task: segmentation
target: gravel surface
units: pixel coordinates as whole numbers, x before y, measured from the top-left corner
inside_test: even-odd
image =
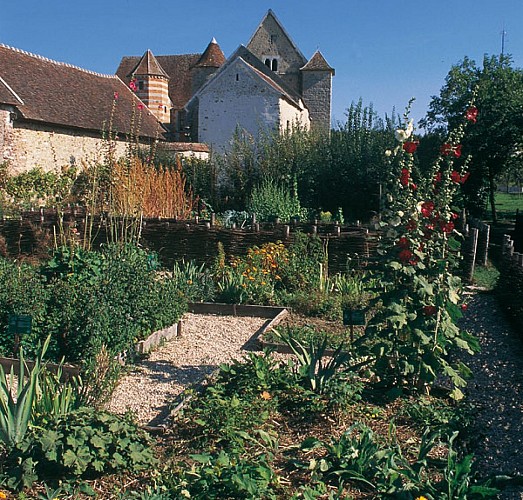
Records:
[[[129,410],[133,412],[140,424],[155,425],[163,422],[169,414],[169,407],[180,393],[191,385],[202,380],[216,369],[222,363],[241,358],[249,350],[253,350],[254,342],[253,337],[269,320],[262,318],[208,315],[187,313],[184,317],[181,335],[167,342],[134,367],[131,372],[122,377],[107,407],[110,411],[121,414]]]
[[[515,332],[497,305],[495,297],[490,294],[480,293],[472,296],[468,309],[461,326],[478,337],[481,345],[481,352],[473,356],[467,356],[463,361],[473,370],[473,379],[468,382],[467,391],[468,400],[474,405],[475,415],[471,435],[475,441],[473,450],[479,472],[484,477],[495,474],[523,475],[523,338]],[[500,497],[504,499],[523,499],[523,485],[504,489]]]

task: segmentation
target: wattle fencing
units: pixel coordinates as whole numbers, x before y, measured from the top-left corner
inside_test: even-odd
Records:
[[[502,247],[502,258],[499,266],[500,276],[498,283],[497,290],[500,302],[519,330],[523,334],[523,250],[522,246],[517,246],[513,238],[509,235],[504,235]]]
[[[362,226],[350,226],[312,221],[283,224],[276,222],[263,224],[252,221],[242,227],[228,228],[218,225],[214,218],[208,220],[194,219],[181,221],[173,219],[143,219],[141,226],[141,241],[144,246],[157,253],[163,266],[169,268],[182,259],[200,264],[212,264],[216,257],[219,243],[222,244],[226,255],[244,255],[249,247],[270,242],[280,241],[286,245],[292,243],[298,231],[308,234],[315,234],[320,238],[328,255],[329,272],[334,273],[346,270],[349,255],[351,259],[351,266],[357,267],[368,264],[376,255],[377,234]],[[74,226],[76,238],[80,239],[84,232],[85,217],[78,213],[65,213],[61,222],[55,212],[43,211],[26,213],[21,219],[7,219],[0,222],[0,235],[4,236],[5,244],[4,254],[15,257],[21,255],[37,258],[45,258],[53,244],[57,229],[61,225],[66,231]],[[93,225],[94,247],[109,241],[110,225],[105,218],[96,217]]]

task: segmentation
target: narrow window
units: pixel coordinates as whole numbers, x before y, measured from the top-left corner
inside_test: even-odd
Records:
[[[265,61],[265,65],[269,68],[271,68],[271,60],[268,58],[266,58]]]
[[[143,81],[139,81],[138,86],[139,86],[139,90],[143,90],[144,88],[144,83]]]
[[[239,74],[236,74],[236,81],[239,81]]]
[[[277,71],[278,69],[278,61],[277,59],[273,59],[272,62],[272,71]]]

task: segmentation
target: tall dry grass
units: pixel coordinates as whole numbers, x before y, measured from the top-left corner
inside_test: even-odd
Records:
[[[194,198],[191,190],[186,188],[186,183],[179,160],[176,168],[156,167],[143,161],[139,157],[134,157],[129,160],[116,162],[113,168],[111,195],[111,207],[114,215],[145,218],[154,217],[186,219],[190,218],[194,203]]]

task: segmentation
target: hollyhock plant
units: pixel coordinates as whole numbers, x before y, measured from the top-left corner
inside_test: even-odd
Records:
[[[466,119],[471,122],[475,124],[477,120],[478,110],[475,106],[471,106],[467,109],[466,114]]]
[[[455,194],[468,177],[464,167],[454,168],[453,164],[462,154],[461,144],[466,124],[472,127],[477,113],[470,104],[463,113],[463,125],[450,132],[433,166],[422,176],[418,176],[415,161],[418,144],[411,138],[414,132],[412,120],[408,120],[408,109],[405,118],[406,125],[395,130],[395,138],[402,143],[387,156],[390,166],[390,173],[385,186],[384,208],[381,214],[378,253],[381,265],[373,276],[376,294],[374,301],[376,314],[369,320],[361,345],[361,355],[374,362],[374,376],[384,385],[395,391],[416,389],[428,392],[439,374],[449,376],[454,386],[452,396],[457,399],[463,396],[460,388],[466,384],[464,375],[467,371],[464,366],[451,364],[448,354],[452,349],[461,348],[472,354],[478,347],[477,340],[466,332],[461,331],[454,321],[461,315],[461,280],[453,273],[458,269],[460,241],[455,225]]]
[[[403,186],[407,186],[409,185],[409,181],[410,175],[409,171],[407,168],[403,168],[401,172],[400,181],[400,182]]]
[[[413,154],[416,150],[418,146],[419,142],[420,141],[408,141],[402,144],[404,145],[402,146],[403,150],[410,154]]]

